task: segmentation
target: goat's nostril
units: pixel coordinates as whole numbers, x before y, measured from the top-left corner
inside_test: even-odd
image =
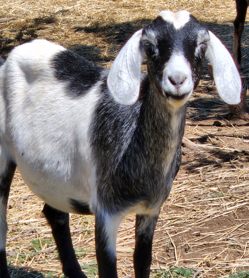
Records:
[[[172,85],[176,86],[177,87],[181,86],[187,78],[186,75],[182,74],[177,74],[173,75],[168,77],[168,78]]]

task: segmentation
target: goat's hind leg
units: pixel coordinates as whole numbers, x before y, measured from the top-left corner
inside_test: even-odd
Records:
[[[135,243],[134,261],[135,277],[138,278],[148,278],[150,274],[150,269],[152,258],[152,245],[155,227],[157,222],[158,216],[137,215],[136,218]]]
[[[86,278],[87,276],[83,273],[79,264],[77,260],[73,246],[70,232],[69,221],[69,214],[60,211],[53,208],[46,204],[43,209],[43,212],[48,222],[52,229],[52,233],[55,240],[59,255],[62,265],[63,271],[66,276],[70,278]]]
[[[11,162],[7,159],[5,154],[4,154],[1,145],[0,148],[0,278],[6,278],[10,277],[8,271],[6,253],[6,246],[7,224],[6,216],[7,210],[7,204],[9,195],[10,187],[14,174],[16,166],[15,163]]]

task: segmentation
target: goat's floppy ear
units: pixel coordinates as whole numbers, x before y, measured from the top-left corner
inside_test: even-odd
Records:
[[[213,70],[213,74],[217,90],[220,96],[226,103],[231,104],[238,104],[240,101],[241,87],[241,81],[239,73],[233,60],[230,54],[226,48],[218,38],[210,31],[209,32],[210,39],[208,43],[206,53],[206,57],[212,66]]]
[[[140,50],[140,41],[142,34],[142,30],[139,30],[130,38],[120,51],[113,63],[108,76],[107,80],[107,84],[110,91],[114,99],[118,102],[125,105],[129,105],[134,104],[137,100],[139,96],[141,77],[141,66],[143,58],[142,50]]]

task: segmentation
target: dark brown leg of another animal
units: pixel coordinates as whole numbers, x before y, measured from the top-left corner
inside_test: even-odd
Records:
[[[135,238],[136,242],[134,256],[134,261],[135,277],[138,278],[148,278],[150,275],[150,269],[152,258],[152,245],[154,232],[156,225],[158,217],[158,216],[137,215],[136,218],[136,225]]]
[[[247,1],[245,0],[236,0],[236,7],[237,15],[234,21],[234,29],[233,48],[234,56],[238,63],[241,64],[241,39],[244,27],[245,17],[246,19],[247,7]]]
[[[241,63],[241,39],[244,27],[245,18],[246,18],[247,9],[248,5],[246,0],[236,0],[236,10],[237,14],[235,19],[234,22],[234,32],[233,45],[233,49],[234,57],[237,63],[238,68],[240,69]],[[248,115],[245,113],[247,110],[246,100],[246,96],[247,88],[243,86],[241,93],[241,102],[237,105],[229,105],[230,113],[229,117],[230,116],[234,118],[243,118],[246,120],[248,119]],[[245,83],[247,82],[242,82]]]
[[[69,214],[60,211],[53,208],[46,204],[43,209],[43,212],[46,218],[52,229],[52,233],[56,243],[62,265],[63,271],[66,276],[70,278],[85,278],[87,277],[82,271],[80,266],[78,262],[74,251],[70,232],[69,223]]]
[[[6,217],[7,209],[7,205],[10,187],[14,174],[16,167],[16,165],[12,162],[7,162],[7,164],[5,168],[3,173],[0,173],[0,242],[0,278],[9,278],[10,276],[8,272],[6,253],[6,244],[7,224]]]

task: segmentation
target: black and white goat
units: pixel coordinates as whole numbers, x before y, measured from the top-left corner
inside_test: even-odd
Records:
[[[244,24],[245,22],[247,10],[249,4],[249,0],[236,0],[236,17],[234,21],[234,29],[233,48],[234,57],[240,66],[241,63],[241,39],[244,28]]]
[[[63,47],[45,40],[38,40],[15,47],[0,70],[0,278],[8,277],[6,257],[6,206],[11,182],[17,165],[26,182],[34,193],[44,200],[45,204],[43,211],[52,229],[65,275],[72,278],[85,277],[76,259],[70,235],[68,213],[95,214],[95,230],[96,248],[99,276],[107,278],[117,277],[116,258],[116,236],[118,227],[123,217],[129,213],[136,213],[136,243],[134,255],[135,277],[149,277],[151,260],[153,234],[161,206],[168,196],[174,179],[178,171],[181,159],[181,143],[185,125],[186,103],[198,82],[201,65],[204,56],[212,64],[217,90],[222,99],[228,103],[233,104],[240,102],[241,81],[237,70],[229,53],[217,37],[203,26],[186,11],[177,12],[163,11],[152,23],[135,33],[127,42],[117,56],[109,72],[102,69]],[[143,61],[147,63],[147,75],[142,76],[140,68]]]

